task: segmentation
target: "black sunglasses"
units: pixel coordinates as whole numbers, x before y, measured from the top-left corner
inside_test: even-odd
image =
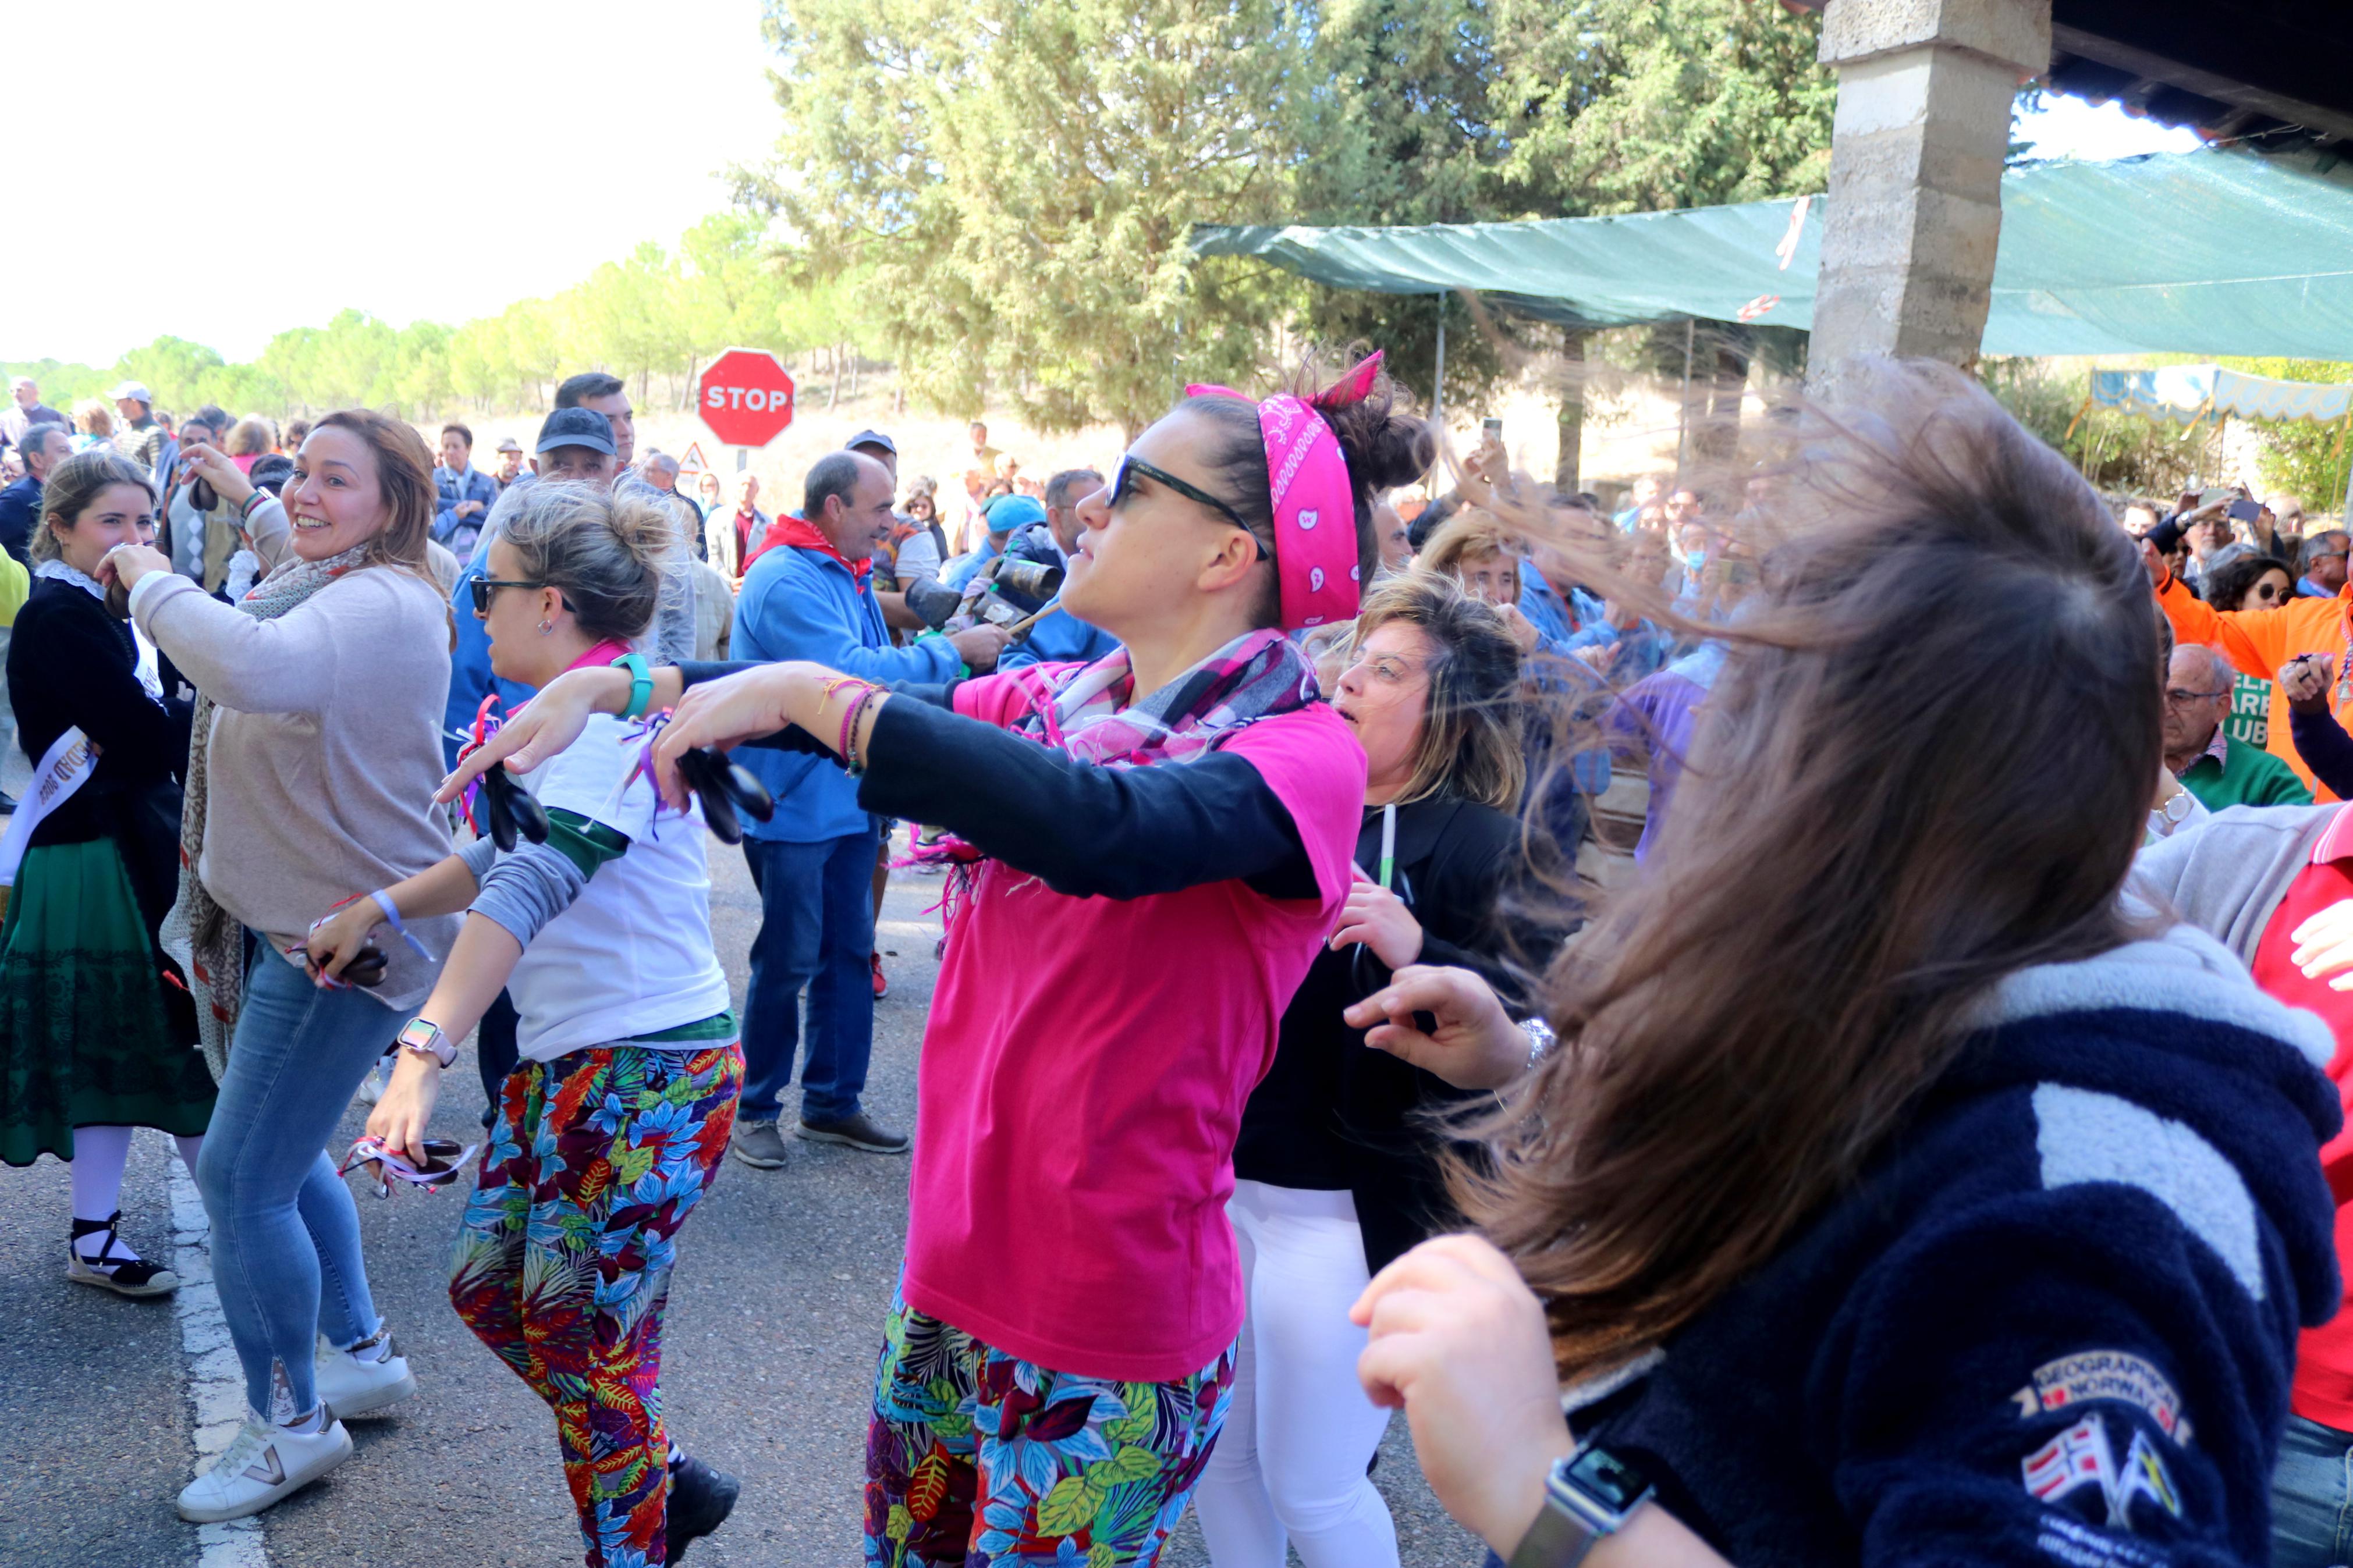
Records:
[[[1140,477],[1155,482],[1190,500],[1217,511],[1237,528],[1251,535],[1261,562],[1271,560],[1271,553],[1267,545],[1232,507],[1226,502],[1131,455],[1124,455],[1116,467],[1111,487],[1109,507],[1117,509],[1132,490],[1132,478]]]
[[[497,590],[509,587],[536,589],[550,585],[543,582],[477,578],[470,584],[474,612],[480,616],[487,616]],[[565,609],[571,610],[568,600],[559,595]]]

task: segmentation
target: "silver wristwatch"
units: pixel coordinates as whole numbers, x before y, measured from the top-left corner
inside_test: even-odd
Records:
[[[446,1069],[453,1063],[457,1053],[456,1043],[448,1039],[440,1026],[420,1017],[406,1025],[396,1039],[401,1050],[433,1059],[439,1068]]]
[[[1570,1455],[1555,1462],[1546,1478],[1545,1505],[1509,1560],[1508,1568],[1576,1568],[1601,1538],[1617,1532],[1654,1493],[1651,1481],[1633,1463],[1588,1440]]]

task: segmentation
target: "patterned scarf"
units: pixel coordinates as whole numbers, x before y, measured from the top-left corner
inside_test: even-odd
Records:
[[[1086,667],[1029,666],[1003,674],[1027,700],[1029,711],[1011,730],[1083,762],[1115,768],[1197,762],[1257,720],[1295,711],[1320,699],[1314,665],[1282,631],[1266,627],[1237,637],[1140,702],[1123,706],[1134,683],[1129,655],[1124,646]],[[917,851],[914,860],[945,862],[953,873],[944,900],[944,923],[953,924],[975,890],[982,852],[966,842],[949,835]]]
[[[228,1047],[241,1005],[243,955],[239,925],[213,899],[196,873],[203,852],[208,787],[209,733],[216,704],[200,690],[194,705],[190,754],[185,774],[178,896],[161,930],[161,946],[196,984],[198,1038],[208,1067],[216,1083],[225,1075]],[[259,620],[279,619],[361,563],[364,545],[316,563],[290,557],[251,590],[234,607]]]
[[[1196,762],[1251,721],[1299,710],[1320,696],[1314,668],[1302,651],[1277,629],[1250,632],[1230,642],[1142,701],[1123,707],[1134,683],[1124,647],[1071,674],[1029,665],[1008,676],[1029,697],[1031,710],[1015,730],[1082,761],[1114,767]]]

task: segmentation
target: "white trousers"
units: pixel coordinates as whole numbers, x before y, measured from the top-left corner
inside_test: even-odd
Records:
[[[1347,1311],[1369,1280],[1351,1194],[1303,1190],[1240,1180],[1227,1209],[1238,1237],[1247,1306],[1229,1413],[1194,1498],[1214,1568],[1284,1568],[1286,1543],[1295,1547],[1305,1568],[1397,1568],[1398,1554],[1394,1522],[1366,1470],[1386,1430],[1390,1412],[1370,1404],[1356,1379],[1356,1365],[1367,1334],[1348,1321]]]

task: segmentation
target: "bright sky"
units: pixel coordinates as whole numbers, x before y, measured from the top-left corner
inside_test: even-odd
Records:
[[[667,6],[595,0],[358,0],[189,7],[117,0],[98,34],[78,5],[8,8],[7,119],[68,159],[34,202],[15,201],[0,254],[0,359],[58,358],[102,364],[166,331],[248,360],[277,331],[358,307],[399,325],[421,317],[454,322],[565,287],[649,237],[669,245],[699,217],[727,204],[719,169],[764,157],[776,132],[755,0],[692,0]],[[154,149],[144,161],[129,154],[134,139]]]
[[[356,307],[398,325],[421,317],[455,322],[566,287],[648,238],[665,243],[727,200],[718,170],[764,157],[776,128],[754,0],[698,0],[659,8],[609,0],[343,0],[295,7],[236,3],[206,14],[121,0],[110,38],[137,37],[147,17],[149,44],[106,53],[106,102],[143,107],[143,125],[108,124],[92,90],[90,26],[74,6],[43,6],[10,17],[8,49],[30,67],[9,74],[8,119],[95,151],[80,179],[46,187],[57,229],[19,205],[0,259],[0,360],[55,358],[110,365],[121,352],[169,332],[249,360],[274,332]],[[2055,96],[2019,127],[2042,157],[2105,158],[2196,146],[2192,135]],[[121,221],[75,221],[98,189],[121,204]],[[134,133],[156,150],[143,167],[124,153]]]
[[[2188,152],[2203,144],[2189,129],[2167,127],[2149,120],[2133,117],[2113,102],[2096,105],[2076,98],[2046,93],[2040,111],[2015,116],[2013,139],[2034,143],[2033,155],[2041,158],[2098,161],[2144,153]]]

